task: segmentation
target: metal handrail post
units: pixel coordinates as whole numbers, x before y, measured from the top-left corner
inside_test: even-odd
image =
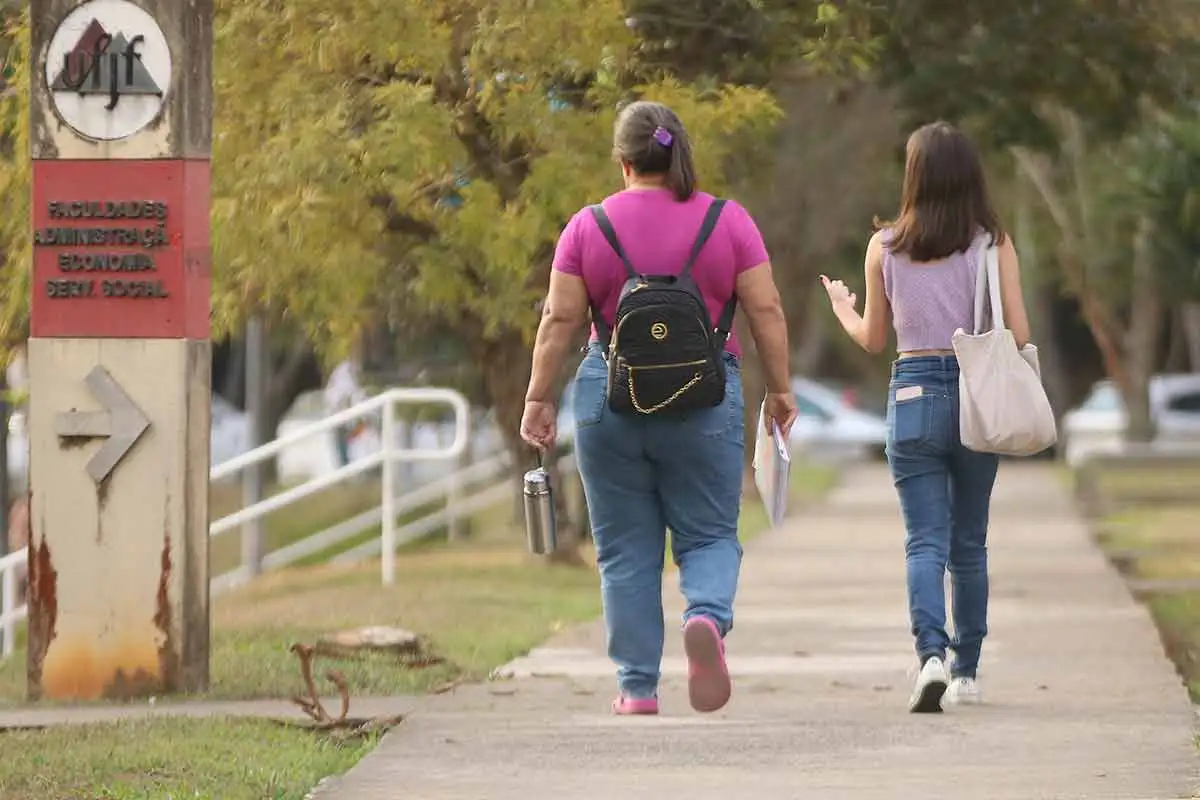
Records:
[[[382,499],[382,540],[381,577],[383,585],[393,585],[395,577],[396,516],[395,509],[395,463],[393,452],[396,434],[396,411],[394,402],[387,402],[383,408],[382,438],[381,449],[382,462],[381,473]]]

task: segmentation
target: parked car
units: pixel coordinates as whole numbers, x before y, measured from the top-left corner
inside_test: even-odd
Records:
[[[1068,465],[1075,467],[1093,455],[1119,452],[1123,444],[1128,415],[1119,391],[1111,381],[1105,380],[1096,383],[1082,405],[1064,415],[1061,427],[1062,450],[1064,459]],[[1200,373],[1186,374],[1165,374],[1153,376],[1149,386],[1151,416],[1156,428],[1156,442],[1184,443],[1193,442],[1200,446]]]
[[[815,460],[840,460],[882,457],[886,435],[886,421],[883,416],[851,405],[843,392],[814,380],[795,376],[792,380],[792,389],[796,396],[799,414],[789,437],[792,448]]]
[[[821,386],[825,387],[838,394],[844,403],[850,407],[881,417],[886,417],[887,391],[867,392],[857,386],[839,381],[822,378],[819,382]]]

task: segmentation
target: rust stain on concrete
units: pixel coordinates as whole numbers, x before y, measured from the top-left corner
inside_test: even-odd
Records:
[[[169,532],[164,537],[160,560],[160,575],[156,595],[152,631],[136,638],[126,637],[111,647],[98,648],[85,641],[60,642],[54,649],[43,680],[46,695],[59,699],[93,700],[97,699],[126,700],[174,691],[177,685],[179,666],[171,631],[171,605],[169,591],[173,563],[171,556],[171,538]]]
[[[160,682],[157,674],[157,654],[150,636],[137,640],[127,638],[110,647],[99,649],[92,642],[81,637],[67,641],[59,640],[47,658],[43,680],[44,696],[59,700],[129,699],[157,692]]]
[[[168,529],[164,534],[160,563],[160,575],[156,598],[156,610],[153,621],[161,637],[158,646],[158,670],[163,687],[169,691],[177,687],[180,666],[172,634],[172,612],[169,592],[172,568],[171,547],[171,535]]]
[[[43,523],[43,538],[37,546],[30,550],[28,566],[29,574],[29,607],[27,665],[27,693],[30,700],[41,699],[44,664],[51,642],[55,639],[58,615],[57,572],[54,567],[50,551],[45,540]]]

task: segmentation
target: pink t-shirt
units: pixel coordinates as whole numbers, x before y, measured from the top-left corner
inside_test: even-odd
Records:
[[[713,196],[697,191],[688,201],[678,202],[669,189],[625,190],[605,199],[602,205],[632,266],[640,274],[678,274],[683,270]],[[736,275],[770,260],[760,233],[747,211],[734,201],[727,201],[716,227],[693,267],[692,275],[705,300],[714,326],[735,288]],[[621,262],[604,237],[589,209],[583,208],[569,222],[558,240],[552,268],[583,278],[592,303],[598,307],[605,321],[612,325],[619,296],[627,275]],[[726,349],[737,356],[741,353],[736,335],[730,337]],[[597,336],[593,325],[592,338]]]

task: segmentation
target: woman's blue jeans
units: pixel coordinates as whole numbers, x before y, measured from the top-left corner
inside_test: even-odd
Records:
[[[670,528],[673,557],[680,574],[680,588],[686,600],[685,620],[698,614],[711,618],[723,634],[732,629],[734,601],[742,555],[738,532],[744,449],[742,385],[737,359],[727,354],[726,397],[720,406],[677,417],[616,415],[606,406],[607,368],[598,345],[593,344],[578,370],[572,399],[576,428],[576,456],[586,496],[598,560],[610,658],[617,664],[620,691],[629,698],[653,697],[657,693],[664,638],[662,592],[666,531]]]
[[[959,430],[959,366],[953,355],[908,357],[894,362],[887,406],[887,455],[907,531],[905,547],[910,615],[916,650],[922,660],[932,655],[945,658],[948,647],[956,653],[951,675],[975,678],[987,625],[988,596],[987,535],[990,501],[999,463],[998,456],[970,451],[962,445]],[[951,642],[945,630],[946,618],[944,576],[948,566],[952,577],[952,609],[956,638]]]

